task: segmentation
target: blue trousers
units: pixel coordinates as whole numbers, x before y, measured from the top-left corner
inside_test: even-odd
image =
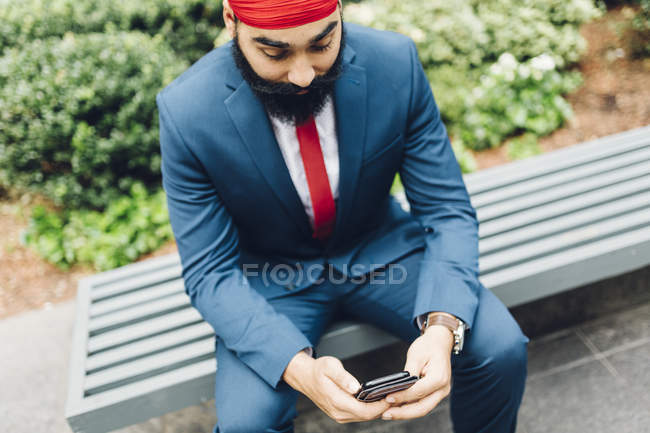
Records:
[[[466,336],[464,348],[460,355],[452,355],[452,386],[450,396],[451,416],[455,433],[514,432],[519,406],[523,395],[527,370],[527,338],[502,302],[489,290],[482,286],[478,309],[472,329]],[[410,343],[420,335],[411,320],[415,299],[419,264],[423,251],[418,249],[393,263],[394,278],[388,278],[389,271],[382,277],[363,281],[346,279],[339,274],[336,278],[323,278],[322,282],[296,293],[288,292],[281,297],[269,299],[274,308],[291,319],[315,347],[321,336],[334,319],[340,317],[368,322],[397,336]],[[215,401],[218,421],[213,433],[256,432],[292,432],[298,393],[282,380],[275,390],[222,344],[216,337],[216,355],[218,366],[216,374]],[[398,275],[400,270],[405,272],[404,276]],[[326,271],[331,276],[336,274]]]

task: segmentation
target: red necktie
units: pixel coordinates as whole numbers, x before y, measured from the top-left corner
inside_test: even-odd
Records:
[[[314,230],[313,237],[324,241],[332,232],[334,228],[335,218],[335,203],[332,194],[321,148],[318,133],[313,115],[312,114],[307,121],[296,127],[296,131],[300,146],[300,151],[305,171],[314,213]]]

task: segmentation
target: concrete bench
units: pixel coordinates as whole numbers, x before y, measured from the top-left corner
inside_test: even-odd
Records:
[[[650,126],[467,175],[465,181],[480,222],[480,280],[510,307],[637,269],[650,264]],[[87,277],[79,283],[75,331],[70,366],[66,417],[74,432],[105,432],[136,423],[213,398],[215,367],[213,330],[191,306],[184,291],[178,255],[173,254]],[[334,325],[322,339],[317,349],[320,355],[330,354],[344,359],[397,341],[395,337],[366,324],[342,322]]]

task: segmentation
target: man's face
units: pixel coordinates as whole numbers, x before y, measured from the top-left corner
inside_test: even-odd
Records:
[[[322,109],[328,95],[333,94],[334,84],[341,72],[341,66],[344,43],[344,34],[340,9],[337,7],[334,13],[324,19],[293,28],[268,30],[251,27],[240,21],[228,23],[227,11],[223,11],[227,22],[233,36],[233,55],[238,68],[254,92],[260,99],[269,113],[291,123],[301,124],[311,115],[316,115]]]

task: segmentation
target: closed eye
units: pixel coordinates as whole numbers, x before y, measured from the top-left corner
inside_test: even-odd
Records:
[[[283,51],[277,55],[273,55],[263,50],[261,51],[269,58],[276,61],[280,61],[284,59],[289,56],[289,51]],[[331,48],[333,44],[332,39],[328,44],[324,45],[315,45],[311,46],[311,50],[315,52],[322,52],[326,51]]]
[[[269,58],[275,60],[281,60],[286,57],[288,52],[286,51],[284,51],[277,55],[272,55],[263,50],[261,51]]]
[[[334,41],[330,40],[331,41],[327,44],[323,46],[312,46],[312,49],[317,52],[322,52],[327,50],[331,48]]]

